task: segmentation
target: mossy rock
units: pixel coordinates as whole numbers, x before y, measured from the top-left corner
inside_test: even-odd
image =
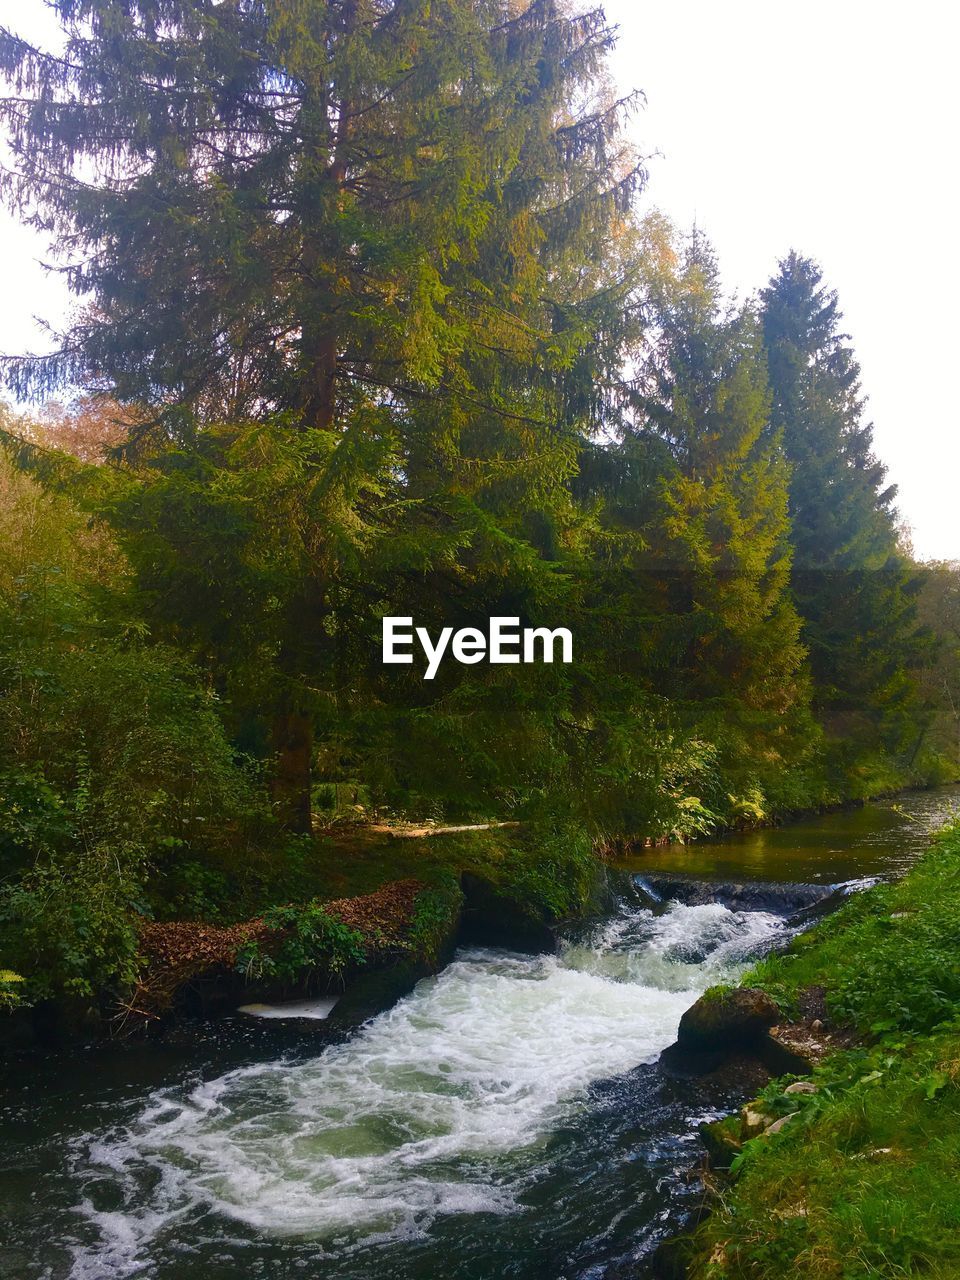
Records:
[[[501,946],[512,950],[537,954],[554,952],[557,948],[557,939],[553,923],[546,912],[535,903],[521,903],[501,887],[482,877],[465,872],[460,882],[466,899],[461,919],[461,941],[472,945]]]
[[[742,1121],[739,1114],[733,1114],[718,1121],[702,1124],[699,1131],[706,1150],[711,1168],[718,1170],[729,1170],[733,1160],[742,1151]]]
[[[756,988],[715,988],[706,992],[681,1018],[678,1033],[677,1044],[680,1049],[696,1052],[733,1048],[755,1044],[765,1037],[767,1030],[781,1020],[781,1012],[775,1001],[765,992]]]
[[[351,1029],[391,1007],[410,992],[422,978],[430,976],[434,969],[411,958],[404,958],[394,963],[361,970],[349,980],[329,1018],[330,1025],[339,1029]]]

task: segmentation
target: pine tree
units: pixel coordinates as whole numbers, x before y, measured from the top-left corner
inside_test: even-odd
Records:
[[[790,502],[795,563],[799,569],[880,568],[896,548],[895,486],[886,484],[886,468],[872,452],[872,427],[863,420],[864,405],[860,384],[860,372],[845,334],[838,329],[842,318],[836,293],[825,288],[818,265],[792,251],[762,294],[764,335],[773,401],[773,419],[783,433],[785,451],[792,465]]]
[[[702,723],[712,718],[716,734],[740,731],[735,748],[754,758],[782,749],[789,721],[803,709],[805,693],[798,619],[787,592],[790,562],[787,507],[788,472],[778,431],[769,424],[770,401],[759,321],[749,308],[734,310],[724,305],[713,251],[697,231],[654,286],[657,342],[639,380],[637,434],[660,459],[661,476],[649,501],[644,532],[648,548],[641,558],[648,590],[659,594],[659,687],[690,705]]]
[[[954,561],[927,562],[923,567],[923,587],[919,602],[920,615],[936,639],[936,645],[922,675],[926,700],[935,710],[930,733],[931,745],[945,755],[955,770],[960,760],[960,564]]]
[[[821,271],[813,261],[792,251],[762,294],[764,334],[773,400],[772,421],[781,432],[791,468],[790,505],[794,551],[792,587],[804,623],[803,638],[810,651],[818,712],[835,734],[880,742],[894,750],[905,749],[915,731],[916,691],[910,671],[920,663],[927,643],[915,624],[918,580],[899,551],[894,486],[886,483],[886,469],[872,453],[872,427],[865,420],[859,368],[841,326],[837,294],[824,286]]]
[[[626,102],[606,96],[601,73],[614,36],[599,9],[570,15],[556,0],[328,0],[230,0],[64,0],[57,6],[69,37],[63,57],[45,53],[8,32],[0,32],[0,64],[13,90],[0,104],[16,163],[2,186],[9,206],[53,232],[53,246],[77,295],[88,302],[52,355],[7,364],[8,383],[17,394],[42,396],[76,381],[137,411],[125,456],[142,483],[111,507],[159,626],[189,644],[236,700],[251,683],[272,706],[277,798],[292,825],[307,828],[314,725],[354,699],[358,681],[380,698],[370,658],[389,583],[405,585],[422,600],[467,595],[466,613],[502,604],[507,577],[517,609],[530,614],[556,600],[580,518],[569,494],[582,442],[609,411],[631,312],[631,270],[612,247],[643,173],[619,142]]]

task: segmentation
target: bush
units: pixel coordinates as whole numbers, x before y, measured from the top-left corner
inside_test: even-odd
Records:
[[[458,877],[451,871],[443,870],[437,876],[436,883],[419,894],[415,900],[410,929],[410,944],[417,958],[428,964],[436,963],[445,944],[449,939],[463,900]]]
[[[23,980],[22,976],[10,970],[0,969],[0,1010],[9,1011],[17,1007],[22,1002],[21,987]]]
[[[222,731],[215,695],[202,687],[195,671],[166,647],[155,645],[131,621],[126,579],[116,549],[89,536],[68,504],[38,495],[21,477],[1,521],[8,537],[0,548],[0,893],[0,965],[23,975],[23,995],[29,999],[91,993],[128,986],[136,977],[137,914],[149,911],[150,876],[176,859],[192,869],[192,905],[202,910],[221,887],[216,866],[243,840],[242,824],[262,804]]]
[[[522,911],[536,919],[564,920],[582,914],[596,887],[600,871],[589,834],[577,824],[555,819],[542,819],[531,824],[503,863],[496,880],[497,888],[511,898]]]
[[[359,932],[331,916],[320,905],[310,904],[304,907],[284,906],[271,908],[263,916],[264,923],[277,940],[264,945],[254,940],[244,945],[238,954],[237,969],[249,978],[271,977],[287,982],[296,982],[312,971],[318,970],[341,974],[349,967],[363,963],[366,956],[363,937]]]

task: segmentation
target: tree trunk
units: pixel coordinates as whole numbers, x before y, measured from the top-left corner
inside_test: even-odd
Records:
[[[311,833],[311,786],[313,743],[313,726],[311,717],[299,710],[287,708],[277,712],[273,725],[273,745],[275,753],[275,768],[271,788],[271,794],[281,822],[286,829],[299,833]]]
[[[301,403],[304,425],[328,431],[335,423],[338,362],[339,287],[335,282],[336,272],[330,273],[329,248],[324,242],[325,227],[312,222],[317,213],[311,208],[304,220],[303,263],[307,278],[316,282],[323,275],[324,283],[321,295],[313,298],[303,322],[303,349],[306,360]],[[321,188],[325,197],[340,205],[347,171],[347,152],[353,108],[350,85],[340,85],[340,101],[332,138],[327,136],[329,111],[325,85],[322,111],[316,113],[322,121],[319,143],[311,159],[320,170],[329,146],[329,162],[323,172]],[[355,30],[358,16],[358,0],[345,0],[342,10],[340,40],[348,43]]]
[[[319,225],[316,220],[326,199],[339,203],[347,168],[347,144],[352,110],[348,87],[341,92],[338,116],[330,138],[328,85],[320,86],[320,100],[311,113],[316,127],[313,149],[307,160],[323,178],[301,213],[303,230],[302,263],[307,281],[312,281],[315,290],[302,321],[302,380],[300,398],[302,425],[327,430],[335,426],[338,361],[338,287],[331,283],[329,253],[322,216]],[[287,705],[277,713],[272,731],[276,764],[271,793],[281,820],[290,831],[311,832],[311,784],[313,745],[313,721],[300,708]],[[312,628],[320,626],[322,591],[316,579],[306,585],[306,597],[296,602],[290,610],[294,650],[310,647]],[[343,0],[340,40],[348,40],[356,27],[359,0]],[[293,662],[288,673],[294,680],[302,679],[303,663]]]

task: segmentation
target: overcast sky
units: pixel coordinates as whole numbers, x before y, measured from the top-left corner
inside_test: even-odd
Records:
[[[664,0],[608,0],[606,11],[622,30],[613,68],[623,89],[643,88],[648,104],[632,125],[638,141],[653,157],[646,200],[686,226],[695,220],[717,246],[727,286],[745,297],[762,285],[791,246],[819,260],[829,283],[836,287],[862,368],[878,451],[900,488],[899,509],[911,528],[918,556],[960,559],[960,412],[953,384],[960,295],[960,264],[952,242],[957,216],[955,63],[960,35],[960,7],[945,0],[914,0],[909,6],[877,0]],[[58,280],[46,277],[37,262],[44,243],[4,214],[0,218],[4,303],[0,311],[0,351],[35,350],[44,342],[31,317],[58,319],[66,303]],[[2,22],[34,38],[56,29],[40,0],[2,0]]]

